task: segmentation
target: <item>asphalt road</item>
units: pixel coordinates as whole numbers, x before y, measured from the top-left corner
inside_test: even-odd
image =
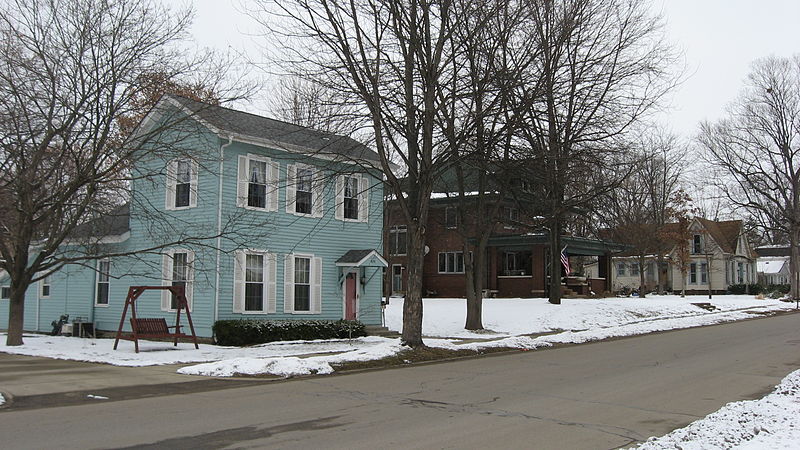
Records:
[[[0,448],[222,448],[519,448],[598,449],[619,447],[669,432],[716,410],[729,401],[762,397],[787,373],[800,368],[800,313],[756,320],[541,351],[519,353],[388,370],[260,384],[256,386],[83,405],[0,412]]]

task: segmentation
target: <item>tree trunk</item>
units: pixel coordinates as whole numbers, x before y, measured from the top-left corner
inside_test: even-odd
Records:
[[[465,245],[465,265],[468,257],[472,263],[470,268],[465,268],[466,280],[467,313],[465,325],[465,329],[470,330],[483,330],[482,319],[483,281],[486,262],[485,253],[488,236],[485,232],[481,237],[477,246],[474,250],[472,259],[467,252],[467,245]]]
[[[549,302],[552,304],[561,304],[561,262],[560,258],[561,250],[560,232],[561,228],[561,224],[559,219],[555,218],[552,224],[549,237],[550,250],[551,256],[550,273]]]
[[[25,302],[25,294],[27,286],[23,287],[16,285],[12,282],[9,306],[8,327],[6,346],[18,346],[23,345],[24,310]]]
[[[681,297],[685,297],[686,294],[687,276],[686,272],[682,270],[681,273],[681,283],[682,281],[681,288]]]
[[[403,308],[403,328],[401,338],[401,343],[412,348],[423,347],[422,332],[423,307],[422,302],[422,280],[425,242],[424,227],[414,223],[408,225],[407,231],[411,237],[408,241],[408,253],[407,268],[408,272],[407,287]]]
[[[646,277],[645,270],[644,257],[645,256],[641,255],[638,257],[639,263],[640,286],[639,291],[639,298],[646,298]]]
[[[790,240],[790,290],[791,298],[797,301],[800,297],[800,224],[793,224],[789,234]]]
[[[708,298],[712,300],[712,279],[711,275],[712,271],[712,262],[711,255],[706,254],[706,274],[708,290]]]

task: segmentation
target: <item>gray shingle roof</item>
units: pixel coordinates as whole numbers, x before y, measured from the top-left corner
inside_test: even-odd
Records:
[[[376,250],[372,249],[365,249],[363,250],[350,250],[337,260],[336,263],[350,263],[354,264],[359,262],[365,257],[372,252]]]
[[[250,137],[261,140],[274,142],[323,154],[340,156],[344,160],[380,162],[379,154],[349,137],[337,135],[229,108],[207,104],[183,97],[171,95],[171,98],[179,103],[201,119],[221,132]]]
[[[122,235],[130,230],[130,206],[126,203],[113,210],[110,214],[82,224],[76,227],[69,236],[72,238],[82,239],[85,238],[96,238],[108,236],[117,236]]]

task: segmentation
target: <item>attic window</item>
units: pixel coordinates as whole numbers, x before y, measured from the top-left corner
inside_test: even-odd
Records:
[[[695,234],[693,237],[692,248],[692,253],[694,254],[698,254],[703,253],[702,237],[703,236],[699,234]]]

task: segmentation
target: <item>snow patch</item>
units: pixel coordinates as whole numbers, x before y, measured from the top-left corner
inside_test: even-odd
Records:
[[[634,448],[649,450],[679,448],[685,450],[716,448],[757,450],[755,449],[782,449],[797,448],[800,441],[800,371],[795,371],[784,378],[772,393],[759,400],[735,402],[729,403],[717,411],[685,427],[658,438],[654,437]]]

